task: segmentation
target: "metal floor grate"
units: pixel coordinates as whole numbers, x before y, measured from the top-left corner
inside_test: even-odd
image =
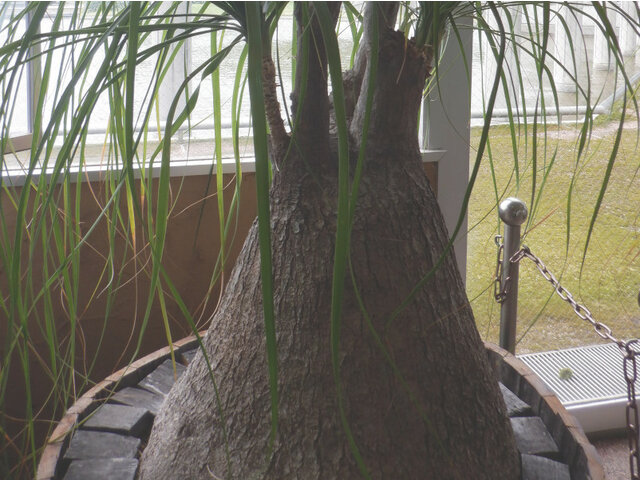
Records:
[[[602,345],[597,345],[553,351],[528,354],[518,356],[525,364],[531,368],[558,397],[563,404],[567,407],[578,404],[604,401],[621,397],[626,398],[627,391],[623,373],[623,356],[616,344],[611,343]],[[561,378],[560,372],[564,369],[570,369],[570,378]]]
[[[568,411],[575,416],[587,434],[604,434],[621,431],[626,428],[626,416],[627,392],[623,371],[623,355],[614,343],[521,355],[520,359],[535,372],[556,395]],[[561,375],[561,371],[566,369],[570,370],[570,375]],[[633,348],[640,352],[637,345]]]

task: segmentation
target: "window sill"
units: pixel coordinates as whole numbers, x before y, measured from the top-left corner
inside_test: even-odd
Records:
[[[170,171],[171,177],[183,177],[209,175],[213,169],[215,174],[215,165],[210,157],[195,157],[187,160],[176,160],[171,162]],[[120,171],[120,167],[92,164],[94,165],[86,165],[80,174],[78,166],[71,166],[71,180],[74,184],[77,180],[93,182],[104,180],[109,172]],[[0,176],[3,186],[17,187],[25,185],[27,174],[24,168],[4,168]],[[434,163],[440,161],[447,150],[424,150],[421,152],[423,163]],[[240,168],[243,173],[255,173],[255,157],[240,157]],[[234,158],[222,158],[222,168],[224,174],[236,174],[236,163]],[[160,176],[160,163],[156,160],[152,169],[146,169],[146,174],[156,178]],[[142,178],[142,168],[135,168],[134,178]],[[32,177],[32,182],[38,182],[43,172],[37,172]],[[45,173],[46,177],[51,178],[53,169],[49,167]]]

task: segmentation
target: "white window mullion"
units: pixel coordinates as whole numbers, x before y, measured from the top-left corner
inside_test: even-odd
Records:
[[[39,96],[41,91],[42,83],[41,58],[39,45],[36,45],[31,48],[30,53],[32,59],[29,63],[28,74],[28,124],[30,133],[32,137],[27,148],[31,148],[34,134],[35,138],[39,138],[42,132],[34,132],[33,130]],[[27,29],[32,19],[32,14],[30,13],[27,19],[28,24]]]
[[[425,129],[423,145],[438,159],[437,188],[437,199],[449,233],[453,233],[459,217],[469,178],[471,81],[467,74],[472,72],[471,66],[473,37],[473,28],[464,28],[463,24],[474,22],[471,18],[457,19],[461,43],[451,34],[441,58],[438,70],[440,76],[438,88],[434,88],[429,97],[425,99],[423,106]],[[467,236],[467,221],[466,214],[454,246],[458,266],[464,282],[466,278]],[[467,66],[462,60],[466,58]]]

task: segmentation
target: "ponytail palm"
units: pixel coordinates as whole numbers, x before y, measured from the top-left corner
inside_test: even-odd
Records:
[[[604,35],[629,106],[637,106],[611,18],[614,14],[637,30],[638,19],[617,7],[595,3],[590,10],[574,5],[530,4],[522,11],[530,31],[516,33],[510,7],[492,3],[422,2],[415,4],[365,4],[361,11],[350,4],[296,3],[295,78],[290,107],[279,104],[274,34],[287,6],[277,3],[218,2],[183,17],[177,4],[150,3],[74,5],[67,24],[60,5],[49,33],[38,27],[49,14],[45,4],[29,4],[19,13],[4,5],[6,42],[0,50],[4,166],[11,159],[11,120],[17,86],[29,62],[39,58],[44,80],[57,60],[69,70],[58,82],[44,81],[33,121],[33,143],[25,170],[26,188],[16,189],[4,181],[0,229],[2,272],[7,278],[0,302],[6,322],[0,400],[8,395],[10,367],[21,373],[29,390],[34,331],[45,339],[45,353],[38,354],[55,387],[51,394],[62,408],[86,386],[91,369],[77,370],[84,294],[80,254],[93,245],[94,226],[81,223],[82,166],[92,113],[108,106],[108,129],[103,148],[111,165],[100,205],[109,240],[100,270],[105,286],[90,293],[88,301],[107,296],[104,319],[129,281],[130,264],[135,265],[133,278],[146,277],[136,354],[155,304],[161,306],[167,338],[172,340],[166,303],[176,304],[188,327],[197,332],[197,313],[186,304],[166,268],[166,235],[174,200],[170,172],[172,144],[179,129],[189,129],[205,85],[216,84],[217,73],[233,50],[241,50],[231,123],[236,147],[244,76],[251,101],[259,221],[250,232],[232,273],[223,274],[232,215],[224,216],[219,101],[212,106],[217,145],[213,148],[222,250],[211,280],[229,278],[199,355],[167,399],[142,460],[141,478],[467,478],[471,471],[478,478],[517,478],[520,463],[499,391],[490,371],[452,253],[479,168],[483,168],[492,115],[500,98],[506,103],[513,146],[515,182],[521,182],[518,168],[524,155],[532,162],[531,206],[553,174],[553,153],[539,154],[551,119],[544,109],[559,104],[552,66],[558,62],[549,43],[550,27],[568,28],[564,17],[586,15]],[[419,115],[425,89],[436,95],[442,77],[439,62],[444,43],[457,41],[468,17],[488,43],[497,68],[485,104],[484,123],[458,225],[449,235],[423,170],[418,141]],[[170,103],[163,125],[157,118],[161,84],[183,41],[206,34],[216,48],[201,64],[192,66]],[[576,163],[587,153],[597,95],[588,82],[577,85],[577,96],[588,104],[578,137]],[[351,21],[356,52],[351,70],[343,73],[335,24],[341,14]],[[538,110],[518,111],[532,106],[522,62],[507,63],[507,48],[534,64]],[[27,428],[9,448],[36,451],[35,412],[26,409]],[[613,149],[585,241],[586,250],[617,154]],[[63,302],[69,335],[60,342],[52,305]],[[151,64],[149,83],[141,90],[135,79]],[[32,259],[43,251],[44,271],[33,271]],[[561,65],[575,82],[576,58]],[[49,119],[40,114],[45,101],[54,103]],[[31,20],[24,34],[14,27],[27,16]],[[151,178],[151,168],[160,167],[157,182]],[[627,117],[620,116],[618,136]],[[24,463],[11,473],[30,468]]]

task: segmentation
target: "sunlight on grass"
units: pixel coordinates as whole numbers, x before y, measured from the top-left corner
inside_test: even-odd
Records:
[[[539,204],[526,226],[524,243],[538,256],[580,303],[589,308],[595,319],[608,325],[619,339],[639,336],[640,314],[637,298],[640,287],[640,225],[638,214],[640,195],[635,124],[626,131],[583,266],[582,261],[589,224],[613,143],[615,126],[605,125],[594,128],[588,153],[577,169],[575,162],[577,132],[568,126],[549,130],[548,153],[557,146],[558,154]],[[531,262],[525,260],[521,265],[518,322],[518,353],[570,347],[602,342],[589,324],[579,319],[570,306],[553,294],[553,288],[542,277]],[[499,305],[495,303],[491,284],[495,270],[496,250],[494,239],[498,226],[496,202],[491,171],[487,160],[480,174],[470,203],[467,289],[481,333],[485,339],[497,342],[499,327]],[[508,127],[492,127],[490,138],[498,192],[501,197],[516,196],[523,200],[531,211],[531,152],[526,152],[523,138],[520,153],[520,189],[515,184],[512,144]],[[569,229],[567,223],[567,207],[571,178],[575,173],[577,177],[572,196]],[[543,152],[538,152],[538,189],[542,178]],[[480,130],[472,130],[472,149],[478,141]],[[570,233],[567,245],[567,229]]]

